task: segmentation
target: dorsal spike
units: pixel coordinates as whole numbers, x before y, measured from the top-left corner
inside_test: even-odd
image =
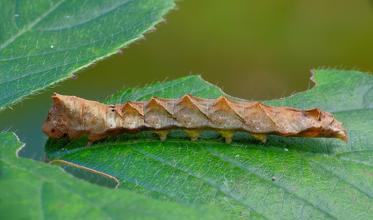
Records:
[[[172,115],[172,110],[168,105],[169,100],[163,100],[157,97],[152,97],[148,103],[146,104],[146,108],[148,111],[154,108],[156,109],[160,109],[164,110],[168,113]]]
[[[224,96],[220,96],[214,103],[212,106],[212,112],[216,111],[220,111],[231,112],[235,114],[242,123],[245,123],[245,121],[243,117],[236,111],[235,103],[234,103],[228,99]]]
[[[233,110],[232,106],[230,105],[232,104],[226,97],[222,96],[220,96],[213,105],[214,107],[215,108],[221,110]]]
[[[185,95],[178,100],[177,105],[185,105],[191,107],[195,107],[199,108],[198,107],[194,101],[193,97],[191,95],[187,94],[188,95]]]
[[[259,102],[256,105],[258,109],[260,109],[267,117],[273,124],[277,129],[280,128],[276,122],[272,117],[271,115],[267,110],[267,106]]]
[[[125,103],[122,107],[122,113],[129,112],[135,112],[143,116],[144,116],[143,108],[143,104],[142,103],[129,102]]]
[[[147,106],[153,106],[151,105],[158,106],[162,106],[159,102],[159,101],[157,97],[153,97],[147,102]]]
[[[321,110],[318,108],[313,108],[315,109],[310,109],[305,111],[306,115],[310,116],[316,119],[316,120],[320,120],[321,118]]]
[[[207,114],[208,116],[208,105],[206,105],[205,100],[191,96],[190,94],[189,94],[182,97],[178,100],[176,101],[175,110],[177,111],[183,108],[190,108],[195,110],[201,113],[202,114],[208,119]]]

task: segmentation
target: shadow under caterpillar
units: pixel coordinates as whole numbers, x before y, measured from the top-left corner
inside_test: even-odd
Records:
[[[268,134],[297,137],[317,137],[338,138],[346,142],[348,141],[347,133],[340,122],[336,120],[330,112],[324,112],[317,108],[306,110],[287,107],[273,107],[257,102],[240,101],[229,99],[223,96],[216,99],[205,99],[186,95],[178,99],[165,99],[154,97],[144,102],[127,102],[123,104],[109,105],[73,96],[66,96],[55,93],[52,97],[53,105],[43,126],[43,132],[52,138],[59,138],[67,136],[71,139],[79,138],[83,135],[87,135],[90,143],[104,138],[111,135],[116,135],[126,132],[148,130],[154,130],[159,136],[161,140],[165,140],[170,129],[178,128],[185,130],[192,140],[198,139],[200,132],[207,129],[216,130],[224,137],[227,143],[231,143],[234,131],[245,131],[264,143]]]

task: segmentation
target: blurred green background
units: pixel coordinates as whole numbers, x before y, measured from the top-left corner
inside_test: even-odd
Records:
[[[301,0],[236,0],[230,1],[208,0],[185,0],[177,2],[178,8],[166,16],[166,22],[158,25],[156,32],[146,34],[145,38],[132,44],[121,53],[99,62],[78,73],[76,78],[65,81],[37,95],[32,96],[18,104],[0,113],[0,130],[14,130],[28,146],[22,151],[22,155],[38,159],[43,159],[44,144],[47,138],[41,131],[41,127],[51,103],[50,96],[54,91],[64,94],[81,96],[90,99],[101,100],[120,88],[138,86],[197,73],[202,75],[207,80],[220,86],[229,94],[248,99],[268,99],[281,97],[310,88],[310,68],[327,67],[373,71],[373,2],[369,0],[315,0],[311,1]]]

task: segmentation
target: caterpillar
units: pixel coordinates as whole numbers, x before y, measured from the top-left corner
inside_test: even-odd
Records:
[[[222,135],[227,143],[231,143],[234,131],[245,131],[261,142],[265,142],[268,134],[283,136],[300,137],[316,137],[337,138],[347,142],[347,133],[340,122],[330,113],[322,111],[317,108],[304,110],[288,107],[272,107],[259,102],[238,101],[222,96],[216,99],[206,99],[186,95],[178,99],[166,99],[154,97],[144,102],[127,102],[123,104],[109,105],[73,96],[66,96],[55,93],[52,97],[53,103],[42,129],[45,134],[52,138],[60,138],[66,136],[73,140],[87,134],[90,143],[97,141],[111,135],[116,135],[126,132],[148,130],[154,130],[159,136],[161,140],[165,140],[169,131],[173,129],[183,129],[192,140],[197,140],[201,132],[208,129],[216,130]]]

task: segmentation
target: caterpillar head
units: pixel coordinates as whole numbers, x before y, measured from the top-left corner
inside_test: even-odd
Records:
[[[52,96],[53,103],[53,107],[49,110],[47,118],[44,123],[42,129],[45,134],[52,138],[60,138],[68,134],[67,125],[67,119],[65,111],[65,107],[62,99],[62,96],[56,93]]]
[[[337,138],[342,140],[346,143],[348,141],[348,137],[347,132],[343,126],[342,123],[337,120],[331,113],[327,112],[323,112],[318,109],[313,109],[306,111],[307,115],[315,120],[317,125],[316,128],[311,128],[302,133],[306,136],[313,137],[317,136],[322,137],[326,137]]]
[[[323,112],[321,117],[322,125],[322,129],[326,134],[326,136],[333,137],[340,139],[347,143],[348,141],[348,137],[347,132],[343,126],[342,123],[337,120],[332,114],[327,112]]]

